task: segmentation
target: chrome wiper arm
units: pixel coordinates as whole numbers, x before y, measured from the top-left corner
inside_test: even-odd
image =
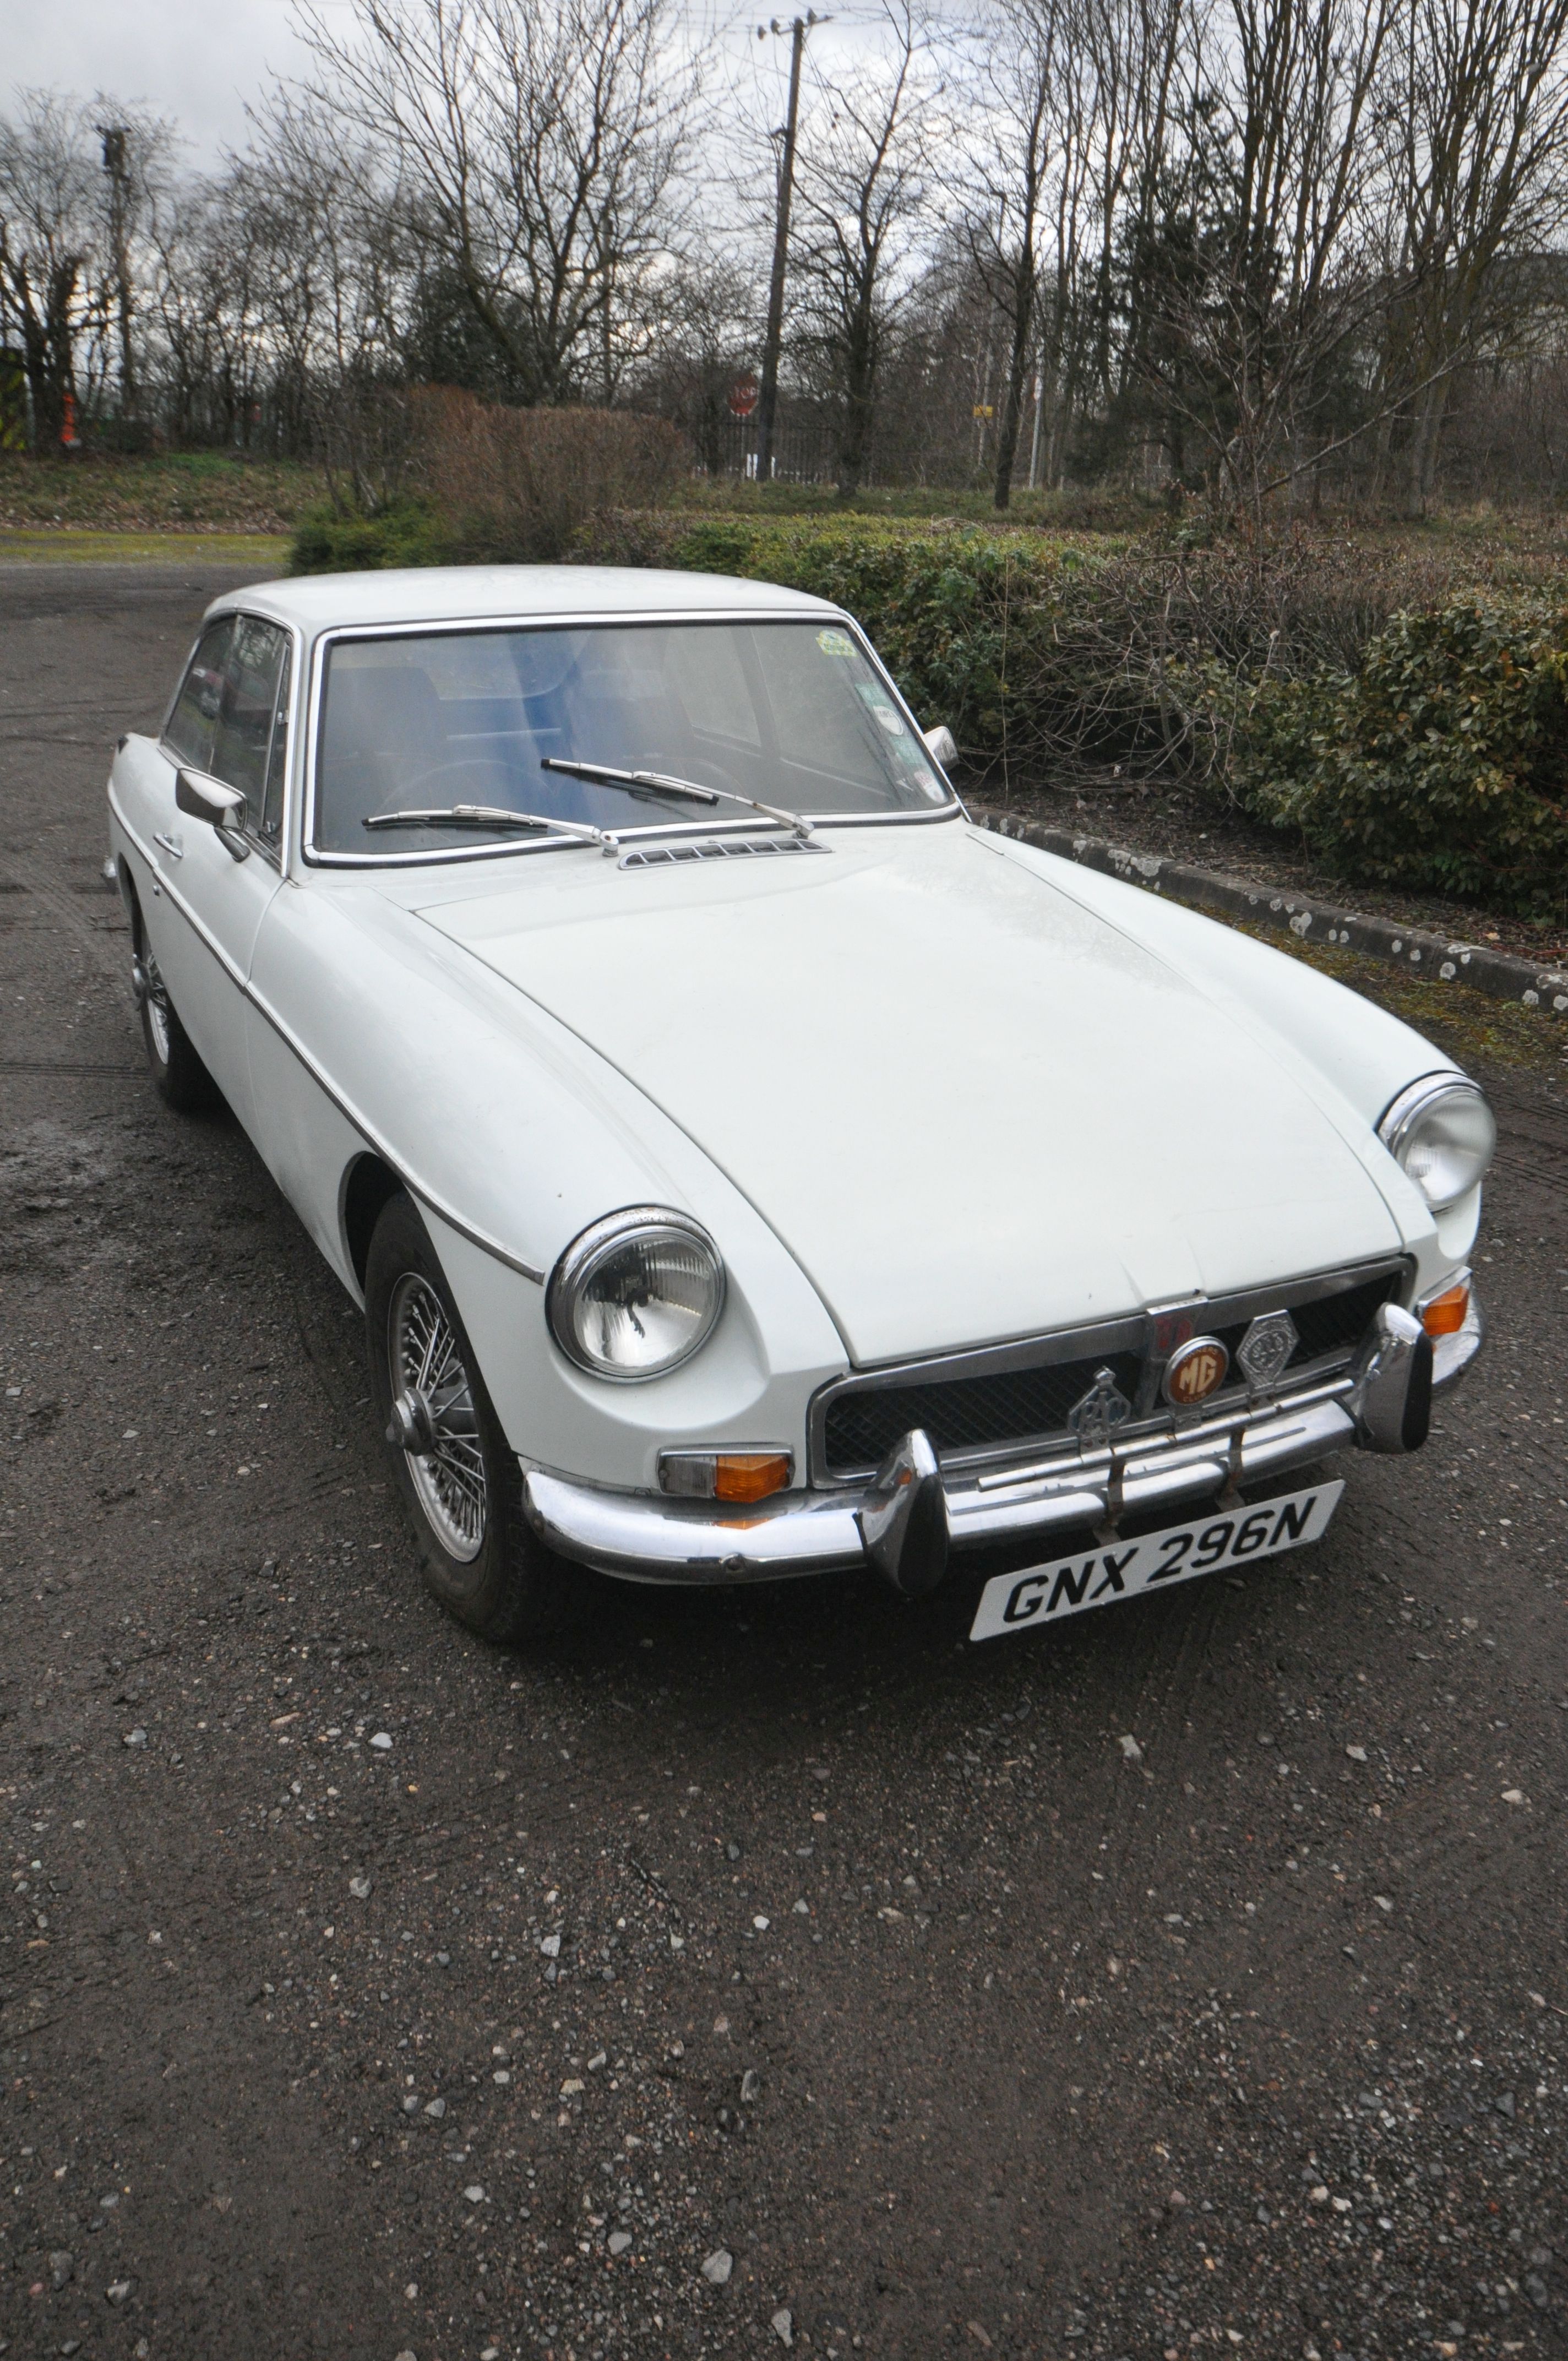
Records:
[[[813,823],[802,815],[735,791],[718,789],[669,775],[645,771],[630,771],[603,764],[548,756],[542,758],[542,768],[597,782],[626,786],[630,792],[657,793],[707,804],[725,800],[748,807],[784,825],[803,840],[813,836]]]
[[[477,805],[463,804],[437,809],[405,809],[368,816],[360,823],[367,829],[445,825],[539,828],[570,839],[596,844],[608,852],[620,851],[619,839],[612,833],[590,825],[547,816]]]

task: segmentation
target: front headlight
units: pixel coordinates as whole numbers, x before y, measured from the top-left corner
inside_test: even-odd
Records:
[[[1462,1077],[1440,1073],[1411,1084],[1394,1100],[1378,1125],[1379,1137],[1436,1212],[1447,1209],[1469,1192],[1487,1171],[1496,1147],[1497,1126],[1491,1110],[1477,1085]]]
[[[722,1308],[726,1274],[717,1248],[700,1226],[680,1213],[656,1207],[635,1207],[606,1217],[581,1234],[561,1257],[549,1283],[545,1308],[553,1334],[567,1357],[595,1375],[622,1381],[663,1375],[689,1358],[708,1338]]]

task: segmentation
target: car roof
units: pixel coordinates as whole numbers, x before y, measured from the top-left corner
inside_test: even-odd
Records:
[[[733,611],[812,614],[839,611],[831,603],[777,585],[684,571],[577,566],[495,566],[461,567],[390,569],[279,579],[232,590],[212,603],[209,615],[238,607],[276,617],[311,635],[345,627],[604,615],[617,618]]]

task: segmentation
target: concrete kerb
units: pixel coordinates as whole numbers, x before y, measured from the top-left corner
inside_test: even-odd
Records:
[[[1459,983],[1497,998],[1560,1016],[1568,1014],[1568,971],[1542,968],[1520,957],[1350,912],[1315,898],[1253,884],[1183,862],[1024,820],[1015,816],[970,805],[970,816],[981,826],[1197,908],[1295,934],[1300,939],[1354,950],[1387,961],[1427,981]]]

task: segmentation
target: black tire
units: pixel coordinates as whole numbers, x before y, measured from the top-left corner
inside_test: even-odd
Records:
[[[523,1510],[521,1473],[499,1424],[429,1235],[411,1199],[399,1192],[383,1207],[371,1239],[366,1275],[367,1338],[372,1407],[388,1441],[398,1483],[414,1522],[424,1580],[432,1594],[456,1620],[492,1642],[515,1644],[562,1630],[588,1576],[543,1546],[529,1526]],[[403,1358],[421,1320],[433,1320],[433,1297],[447,1323],[444,1380],[423,1392],[409,1384]],[[437,1447],[412,1454],[394,1438],[400,1418],[408,1433],[411,1420]],[[458,1524],[471,1527],[455,1546]]]
[[[133,974],[148,1069],[158,1093],[174,1111],[183,1114],[205,1113],[221,1104],[221,1093],[189,1038],[170,998],[150,949],[144,942],[136,961]]]

